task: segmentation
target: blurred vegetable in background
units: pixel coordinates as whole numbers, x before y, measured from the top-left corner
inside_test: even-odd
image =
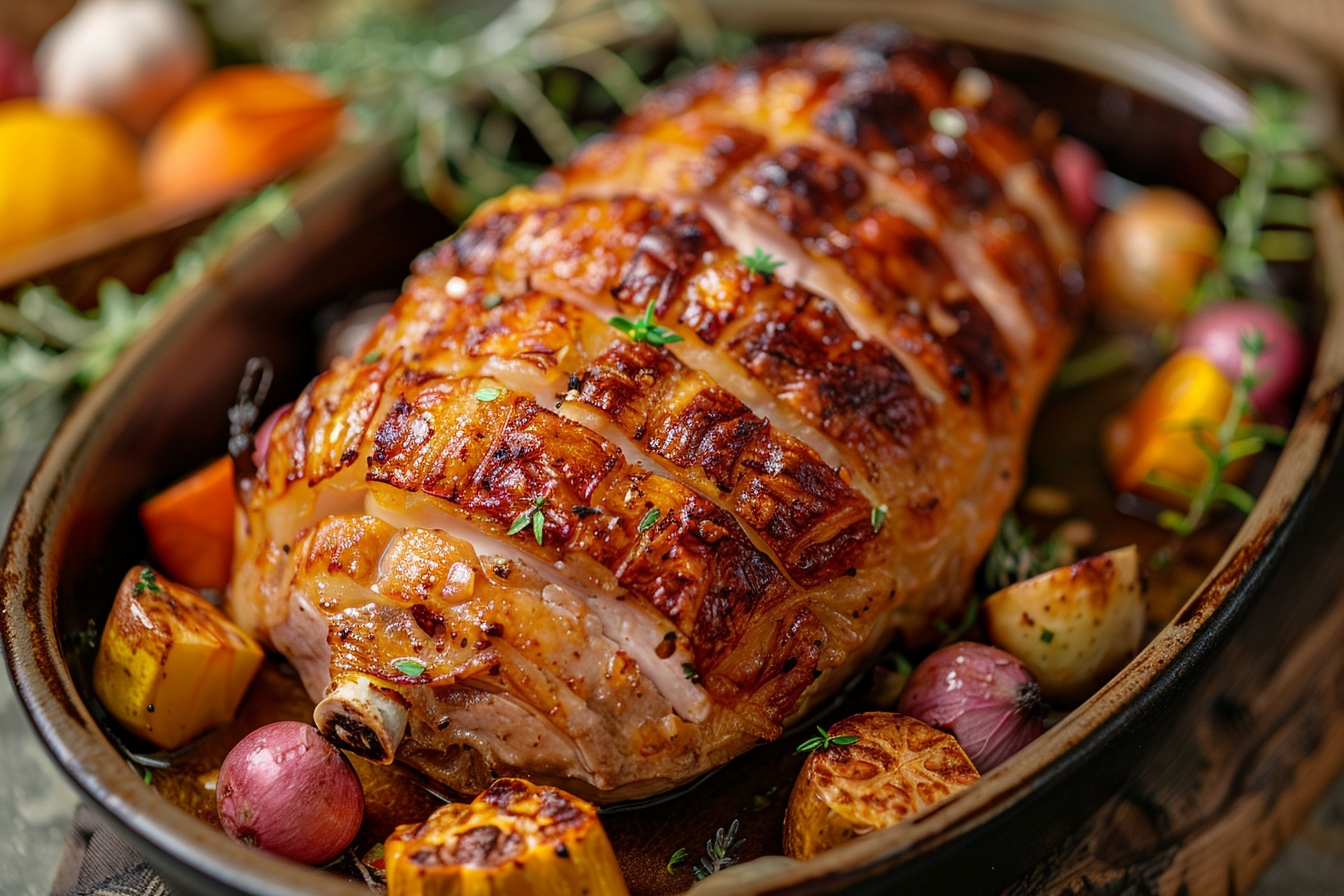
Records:
[[[338,137],[343,102],[328,95],[316,78],[304,73],[254,66],[235,66],[219,70],[194,85],[165,115],[148,139],[144,165],[145,186],[156,198],[181,199],[230,195],[255,189],[302,166],[333,145]]]
[[[230,53],[257,54],[276,65],[310,69],[347,102],[354,141],[387,141],[399,150],[407,184],[458,220],[484,200],[531,176],[643,95],[647,83],[686,71],[709,57],[735,54],[750,43],[744,37],[718,30],[698,0],[522,0],[509,4],[457,3],[436,12],[346,0],[309,4],[333,30],[294,37],[293,24],[305,18],[293,6],[237,0],[201,0],[203,12],[225,37]],[[21,289],[17,307],[0,303],[0,477],[7,476],[21,446],[37,447],[51,434],[72,397],[102,376],[122,349],[152,322],[161,306],[200,281],[229,250],[265,226],[295,227],[282,191],[269,190],[210,227],[142,297],[113,280],[102,285],[99,308],[85,314],[75,311],[48,286]],[[257,82],[222,69],[182,97],[151,136],[145,174],[157,196],[199,195],[208,186],[260,185],[322,150],[336,129],[337,106],[292,73],[283,76],[293,89],[283,93],[301,121],[288,139],[266,113],[254,119],[243,111]],[[275,140],[296,139],[305,152],[284,156]],[[664,37],[680,36],[678,52],[670,52]]]
[[[18,42],[4,32],[0,32],[0,102],[14,98],[34,95],[37,90],[37,81],[29,54]]]
[[[1212,361],[1199,352],[1183,351],[1172,356],[1152,375],[1135,398],[1118,414],[1108,419],[1103,427],[1102,446],[1107,467],[1116,490],[1138,492],[1162,501],[1180,501],[1179,497],[1146,484],[1149,477],[1155,475],[1197,482],[1207,470],[1208,461],[1197,440],[1192,422],[1222,420],[1232,400],[1233,386]]]
[[[43,98],[61,105],[70,105],[106,112],[138,134],[146,133],[167,107],[210,67],[210,51],[200,25],[178,0],[83,0],[46,34],[35,56]]]
[[[70,227],[126,208],[140,197],[137,148],[131,137],[116,122],[91,112],[49,110],[30,98],[0,103],[0,254],[62,231]]]
[[[1220,232],[1212,215],[1192,196],[1171,188],[1157,187],[1138,190],[1099,221],[1091,242],[1091,283],[1100,316],[1112,324],[1146,326],[1183,319],[1191,296],[1206,271],[1214,267]]]

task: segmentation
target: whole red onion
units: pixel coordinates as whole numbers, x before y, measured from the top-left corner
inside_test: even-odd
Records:
[[[1101,210],[1098,201],[1099,181],[1105,169],[1100,155],[1090,146],[1074,138],[1064,137],[1059,142],[1053,154],[1052,165],[1066,207],[1073,221],[1080,230],[1088,231]]]
[[[4,32],[0,32],[0,101],[18,97],[33,96],[37,90],[37,82],[30,55],[15,39]]]
[[[1027,668],[1017,658],[995,647],[973,642],[960,642],[935,651],[915,668],[900,699],[898,710],[952,735],[981,773],[989,772],[1042,734],[1042,720],[1047,708],[1039,686]]]
[[[311,725],[285,720],[261,727],[242,739],[225,758],[219,773],[216,792],[217,807],[222,825],[231,838],[264,851],[305,864],[321,864],[333,858],[349,846],[360,828],[365,810],[361,783],[346,757]]]
[[[1257,364],[1256,372],[1261,379],[1250,393],[1251,402],[1260,413],[1272,420],[1284,416],[1286,404],[1306,373],[1308,354],[1305,340],[1295,325],[1282,311],[1267,303],[1245,299],[1213,303],[1201,309],[1188,320],[1181,334],[1180,347],[1201,351],[1230,380],[1235,381],[1241,374],[1242,353],[1241,338],[1257,329],[1265,336],[1266,347]]]

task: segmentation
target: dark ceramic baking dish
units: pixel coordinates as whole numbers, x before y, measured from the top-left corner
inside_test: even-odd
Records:
[[[385,153],[368,149],[337,158],[304,179],[294,199],[304,229],[296,240],[261,233],[231,255],[221,274],[182,298],[80,403],[59,432],[24,493],[3,553],[3,634],[9,671],[39,736],[85,797],[184,891],[205,894],[355,894],[368,891],[339,877],[268,857],[233,842],[146,788],[104,733],[92,712],[87,670],[70,648],[88,618],[103,619],[123,571],[145,551],[134,515],[137,499],[216,453],[225,439],[225,415],[246,358],[266,354],[276,366],[278,394],[292,394],[311,373],[312,319],[318,307],[363,288],[397,283],[415,251],[444,234],[445,225],[408,205],[394,184],[394,166]],[[1300,613],[1313,605],[1311,595],[1334,594],[1342,563],[1329,520],[1330,499],[1344,490],[1336,463],[1341,381],[1344,376],[1344,293],[1321,292],[1319,358],[1300,416],[1262,497],[1214,570],[1181,612],[1118,677],[1011,761],[914,820],[862,838],[806,863],[767,862],[752,877],[710,878],[696,892],[772,893],[853,892],[1000,892],[1067,836],[1144,756],[1152,737],[1264,593],[1294,593]],[[1007,75],[1043,105],[1060,110],[1068,129],[1100,147],[1115,169],[1139,181],[1174,183],[1211,202],[1229,187],[1227,179],[1200,156],[1196,137],[1205,123],[1234,121],[1246,115],[1246,96],[1228,80],[1153,46],[1094,27],[1053,18],[945,4],[866,4],[773,3],[769,26],[822,33],[859,18],[889,16],[975,48],[983,65]],[[1317,234],[1327,283],[1344,284],[1344,217],[1336,196],[1317,200]],[[751,10],[723,5],[725,15],[751,25]],[[1124,116],[1104,114],[1120,102]]]

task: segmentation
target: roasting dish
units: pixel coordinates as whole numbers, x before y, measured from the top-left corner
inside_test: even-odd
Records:
[[[188,469],[220,442],[222,413],[205,413],[228,405],[243,358],[263,351],[279,363],[282,383],[296,384],[311,374],[298,337],[314,307],[332,298],[331,287],[303,277],[322,266],[323,252],[338,252],[362,204],[387,192],[387,168],[376,153],[345,160],[309,186],[299,206],[303,219],[327,222],[306,232],[300,247],[260,238],[230,267],[230,278],[185,300],[81,406],[65,427],[25,497],[6,553],[6,635],[12,672],[45,740],[78,783],[174,877],[203,892],[358,892],[345,882],[243,852],[204,825],[183,825],[180,811],[147,791],[103,738],[85,703],[88,671],[66,664],[66,648],[86,617],[102,614],[125,557],[136,553],[132,526],[118,525],[139,493]],[[768,893],[794,885],[833,888],[882,874],[884,887],[903,877],[957,866],[952,856],[970,839],[993,836],[1010,858],[954,873],[951,880],[988,890],[1026,869],[1033,855],[1069,826],[1063,814],[1028,849],[1014,848],[1009,832],[1053,788],[1054,792],[1195,671],[1251,597],[1306,501],[1324,464],[1325,436],[1335,423],[1333,317],[1327,317],[1316,374],[1303,415],[1256,512],[1244,525],[1216,574],[1180,616],[1125,673],[1004,770],[912,825],[898,827],[803,865],[779,870],[751,886]],[[1009,77],[1106,151],[1116,169],[1144,182],[1173,181],[1209,200],[1225,187],[1193,149],[1201,121],[1232,119],[1243,109],[1239,93],[1225,81],[1153,50],[1036,18],[978,14],[975,20],[953,17],[935,29],[951,39],[991,45],[1032,34],[1031,55],[987,55],[984,65]],[[1092,74],[1134,89],[1153,88],[1152,71],[1180,72],[1180,79],[1162,84],[1163,105],[1135,95],[1131,114],[1164,126],[1105,134],[1105,126],[1085,118],[1106,86],[1086,76],[1064,79],[1054,61],[1079,63],[1079,46],[1102,50],[1090,58],[1116,68]],[[649,830],[678,822],[679,810],[654,813],[629,827],[629,836],[655,842]],[[1086,787],[1099,794],[1117,771],[1096,767]],[[282,310],[267,298],[296,283]],[[1078,790],[1068,801],[1076,814],[1085,811],[1086,794]],[[373,264],[368,279],[391,276],[385,265]],[[205,347],[213,349],[211,364],[186,363],[206,356]],[[185,369],[199,371],[199,381],[182,376]]]

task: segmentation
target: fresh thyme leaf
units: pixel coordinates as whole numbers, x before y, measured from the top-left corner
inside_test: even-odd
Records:
[[[380,350],[372,350],[364,355],[361,362],[365,365],[373,364],[382,359],[384,353]]]
[[[1201,525],[1209,511],[1221,504],[1229,504],[1247,514],[1254,508],[1255,499],[1248,492],[1224,480],[1227,469],[1234,462],[1259,453],[1269,444],[1281,444],[1287,433],[1280,427],[1257,423],[1243,423],[1253,413],[1249,394],[1259,380],[1256,370],[1259,359],[1266,349],[1266,340],[1262,331],[1255,329],[1242,335],[1240,343],[1241,355],[1241,371],[1233,385],[1233,394],[1225,417],[1218,423],[1206,420],[1174,421],[1174,429],[1188,430],[1209,461],[1201,479],[1196,483],[1159,471],[1152,471],[1145,478],[1146,483],[1181,496],[1189,505],[1185,513],[1166,509],[1158,515],[1157,524],[1183,537],[1189,536]]]
[[[153,776],[152,772],[149,768],[145,768],[142,778],[143,782],[147,785],[152,785],[153,781]]]
[[[753,794],[751,801],[751,808],[757,812],[762,812],[769,808],[779,788],[777,784],[762,793]]]
[[[689,859],[689,849],[682,847],[676,850],[671,856],[667,862],[666,869],[669,874],[674,874],[677,866],[685,862]]]
[[[426,666],[421,662],[411,659],[404,659],[393,663],[394,667],[403,674],[412,677],[418,677],[424,673]]]
[[[1054,636],[1054,631],[1047,629],[1042,629],[1040,636],[1040,640],[1044,643],[1049,644],[1053,642]]]
[[[682,664],[683,674],[688,681],[694,682],[698,682],[700,678],[698,671],[692,663],[686,662]]]
[[[477,390],[474,397],[481,402],[491,402],[499,398],[503,390],[491,387],[484,387]]]
[[[539,508],[533,512],[532,522],[532,526],[535,539],[538,545],[542,545],[544,541],[544,515]]]
[[[682,337],[669,329],[657,324],[653,318],[654,304],[650,300],[641,319],[633,321],[621,316],[614,316],[609,321],[610,325],[619,330],[635,342],[644,342],[657,346],[683,341]]]
[[[161,588],[157,581],[156,576],[152,569],[145,567],[142,571],[135,584],[133,590],[133,595],[138,596],[142,594],[146,591],[153,593],[161,593]]]
[[[1034,545],[1035,530],[1031,527],[1022,527],[1016,515],[1010,511],[1004,515],[996,538],[985,561],[984,572],[985,586],[991,593],[1059,567],[1065,560],[1066,548],[1058,538],[1053,536],[1038,546]]]
[[[531,524],[531,520],[533,515],[533,511],[529,509],[518,516],[513,522],[507,531],[507,535],[512,536],[520,532]]]
[[[756,247],[751,255],[742,256],[738,259],[746,268],[751,275],[760,275],[766,284],[771,283],[775,271],[785,265],[784,261],[776,260],[769,254],[764,252],[760,247]]]
[[[503,300],[501,295],[496,292],[491,292],[484,296],[481,303],[483,308],[487,310],[491,310],[499,306]]]
[[[660,516],[660,510],[656,507],[650,509],[643,517],[638,525],[638,531],[641,533],[645,532],[652,528],[657,522]]]
[[[87,650],[97,648],[99,644],[99,630],[96,620],[90,618],[87,622],[85,628],[76,633],[75,637],[75,641],[78,646]]]
[[[946,646],[962,639],[976,622],[981,601],[980,594],[973,594],[961,619],[955,627],[941,621],[935,622],[935,627],[944,637],[939,646]]]
[[[874,533],[879,532],[883,526],[888,516],[888,509],[886,504],[881,504],[874,507],[871,512],[870,520]]]
[[[795,748],[795,753],[809,753],[819,749],[824,750],[834,746],[843,746],[855,743],[861,738],[853,735],[845,735],[832,737],[825,729],[818,725],[816,729],[820,734],[806,739]]]

